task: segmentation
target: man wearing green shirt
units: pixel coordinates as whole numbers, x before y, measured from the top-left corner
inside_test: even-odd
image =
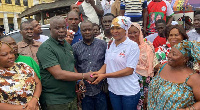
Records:
[[[76,99],[77,99],[75,91],[76,80],[85,79],[91,81],[95,80],[94,79],[90,77],[91,73],[75,73],[75,69],[74,66],[75,62],[73,54],[71,45],[65,41],[66,33],[66,24],[64,19],[60,16],[55,16],[50,19],[50,31],[51,37],[42,44],[39,48],[37,54],[37,56],[39,63],[41,75],[42,88],[42,93],[40,99],[41,105],[43,110],[77,110],[77,103]]]
[[[28,65],[34,70],[37,75],[39,79],[41,79],[40,74],[40,70],[39,66],[31,57],[27,56],[25,56],[18,54],[18,49],[17,45],[15,41],[12,37],[8,36],[5,36],[1,38],[0,41],[2,41],[7,42],[11,47],[12,45],[13,50],[15,54],[15,62],[22,62]]]

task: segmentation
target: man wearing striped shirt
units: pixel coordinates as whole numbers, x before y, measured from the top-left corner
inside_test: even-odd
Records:
[[[81,32],[83,39],[72,46],[73,47],[74,55],[76,61],[75,66],[78,72],[83,73],[93,71],[97,71],[103,66],[105,58],[105,54],[107,45],[105,41],[98,39],[94,38],[93,33],[93,26],[92,22],[86,20],[81,23]],[[82,100],[82,110],[107,110],[107,105],[106,96],[104,92],[102,92],[101,87],[102,87],[102,83],[100,83],[96,85],[89,84],[89,83],[85,81],[81,81],[78,83],[86,86],[86,89],[85,96]]]

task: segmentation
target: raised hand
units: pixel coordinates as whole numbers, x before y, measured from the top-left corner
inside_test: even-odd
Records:
[[[93,0],[86,0],[86,3],[90,3],[92,6],[95,5],[95,1]]]

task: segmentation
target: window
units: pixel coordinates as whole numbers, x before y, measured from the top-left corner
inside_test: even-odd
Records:
[[[28,6],[28,0],[23,0],[23,2],[24,6]]]
[[[12,4],[12,1],[10,0],[5,0],[5,3],[10,4]]]
[[[15,5],[20,5],[20,0],[15,0]]]

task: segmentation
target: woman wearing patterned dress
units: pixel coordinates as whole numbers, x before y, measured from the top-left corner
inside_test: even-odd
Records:
[[[167,43],[162,46],[160,46],[156,48],[155,47],[155,52],[156,58],[154,60],[155,64],[153,65],[156,65],[155,69],[158,70],[162,64],[166,63],[168,61],[167,57],[172,46],[174,46],[174,45],[179,43],[184,40],[188,39],[188,37],[183,27],[179,25],[174,25],[170,27],[169,28],[169,29],[167,33]]]
[[[7,43],[0,41],[0,109],[5,110],[38,110],[39,108],[38,102],[41,92],[42,88],[41,83],[39,79],[32,68],[27,65],[23,63],[14,63],[15,59],[15,56],[12,48]]]
[[[174,45],[169,53],[168,58],[168,63],[165,63],[160,70],[156,76],[154,77],[149,85],[148,98],[148,104],[147,106],[148,110],[199,110],[200,108],[200,75],[193,70],[191,65],[195,62],[200,62],[200,42],[193,42],[185,40],[180,43],[175,45]]]
[[[128,31],[128,35],[129,39],[135,41],[139,46],[140,51],[140,55],[138,63],[136,70],[137,75],[138,73],[139,78],[140,88],[140,92],[141,96],[137,107],[137,110],[139,110],[143,109],[143,104],[145,97],[145,96],[148,91],[148,86],[150,82],[151,77],[153,77],[153,66],[154,52],[154,48],[152,44],[148,41],[144,42],[144,40],[141,29],[140,25],[137,23],[132,23],[132,24]]]

